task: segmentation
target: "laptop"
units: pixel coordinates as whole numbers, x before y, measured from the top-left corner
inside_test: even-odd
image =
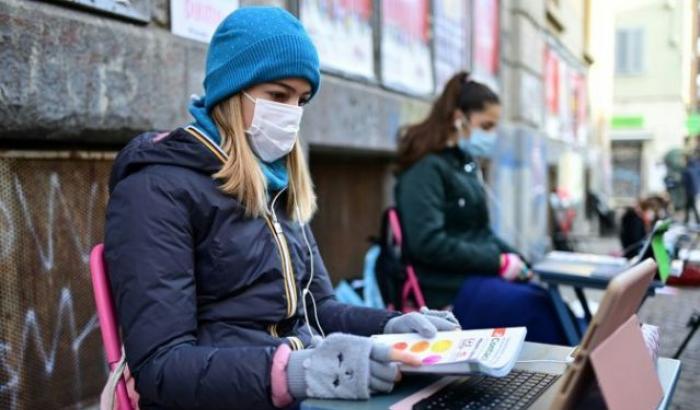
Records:
[[[504,378],[477,376],[462,377],[415,404],[413,408],[417,410],[436,409],[565,409],[577,408],[593,395],[594,375],[589,359],[591,352],[637,311],[650,284],[657,270],[657,264],[651,259],[647,259],[616,276],[610,281],[599,307],[571,363],[560,373],[551,373],[514,370]]]
[[[628,260],[625,258],[583,253],[553,251],[547,254],[543,260],[535,264],[532,269],[543,281],[550,282],[566,281],[573,279],[583,282],[606,282],[615,276],[637,264],[642,260],[650,257],[654,258],[652,247],[652,239],[656,236],[665,232],[670,226],[670,221],[658,221],[652,231],[645,239],[639,252],[635,257]],[[658,282],[655,286],[662,286],[664,281],[657,275]]]

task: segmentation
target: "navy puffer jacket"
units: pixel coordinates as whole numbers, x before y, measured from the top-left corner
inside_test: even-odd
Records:
[[[221,154],[207,139],[190,129],[179,128],[166,136],[149,133],[137,137],[118,155],[111,175],[105,238],[105,255],[126,350],[127,361],[135,377],[142,408],[233,409],[263,409],[272,407],[270,396],[270,366],[275,347],[284,342],[297,350],[309,344],[311,338],[304,320],[301,292],[310,277],[309,249],[301,234],[304,228],[313,253],[315,276],[310,289],[317,303],[320,324],[325,333],[344,332],[362,335],[381,333],[386,322],[393,314],[386,311],[354,307],[338,303],[334,298],[332,286],[310,229],[291,220],[284,212],[284,193],[279,200],[274,213],[282,232],[276,236],[272,213],[264,218],[246,218],[240,202],[222,192],[211,175],[221,167]]]

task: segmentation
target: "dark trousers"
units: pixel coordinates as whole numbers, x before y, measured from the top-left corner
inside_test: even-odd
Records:
[[[688,223],[690,219],[690,212],[692,211],[694,215],[695,221],[696,223],[700,223],[700,217],[697,210],[695,200],[695,195],[687,195],[686,199],[685,214],[685,218],[684,223]]]
[[[464,329],[474,329],[498,327],[514,327],[525,326],[527,330],[526,340],[534,342],[568,345],[566,337],[550,297],[545,289],[534,284],[508,282],[497,276],[472,276],[465,280],[453,305],[453,312]]]

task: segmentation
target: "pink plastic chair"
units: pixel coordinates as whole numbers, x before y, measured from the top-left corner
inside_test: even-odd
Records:
[[[90,257],[90,268],[94,295],[97,313],[99,321],[104,348],[108,364],[111,372],[115,369],[120,361],[122,356],[122,348],[110,285],[103,255],[104,249],[104,244],[98,244],[92,249]],[[117,384],[116,399],[116,408],[119,410],[134,410],[129,399],[125,378],[122,376]]]
[[[417,310],[426,305],[414,268],[411,263],[406,263],[406,280],[403,285],[401,297],[402,309],[405,313]],[[402,249],[403,237],[398,214],[395,208],[390,208],[388,211],[389,223],[393,238],[399,248]],[[413,296],[414,304],[409,300]]]

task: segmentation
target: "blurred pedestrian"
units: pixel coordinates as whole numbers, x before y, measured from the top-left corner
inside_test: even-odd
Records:
[[[692,211],[696,223],[700,223],[700,216],[696,207],[696,197],[698,189],[698,179],[700,164],[697,159],[687,156],[686,159],[686,165],[682,173],[682,182],[685,194],[685,205],[684,209],[685,213],[684,222],[687,224],[690,220],[690,212]]]
[[[620,227],[620,239],[623,250],[624,257],[629,258],[637,256],[641,249],[648,233],[650,232],[655,216],[654,210],[650,199],[638,199],[633,207],[628,207],[622,215]]]

